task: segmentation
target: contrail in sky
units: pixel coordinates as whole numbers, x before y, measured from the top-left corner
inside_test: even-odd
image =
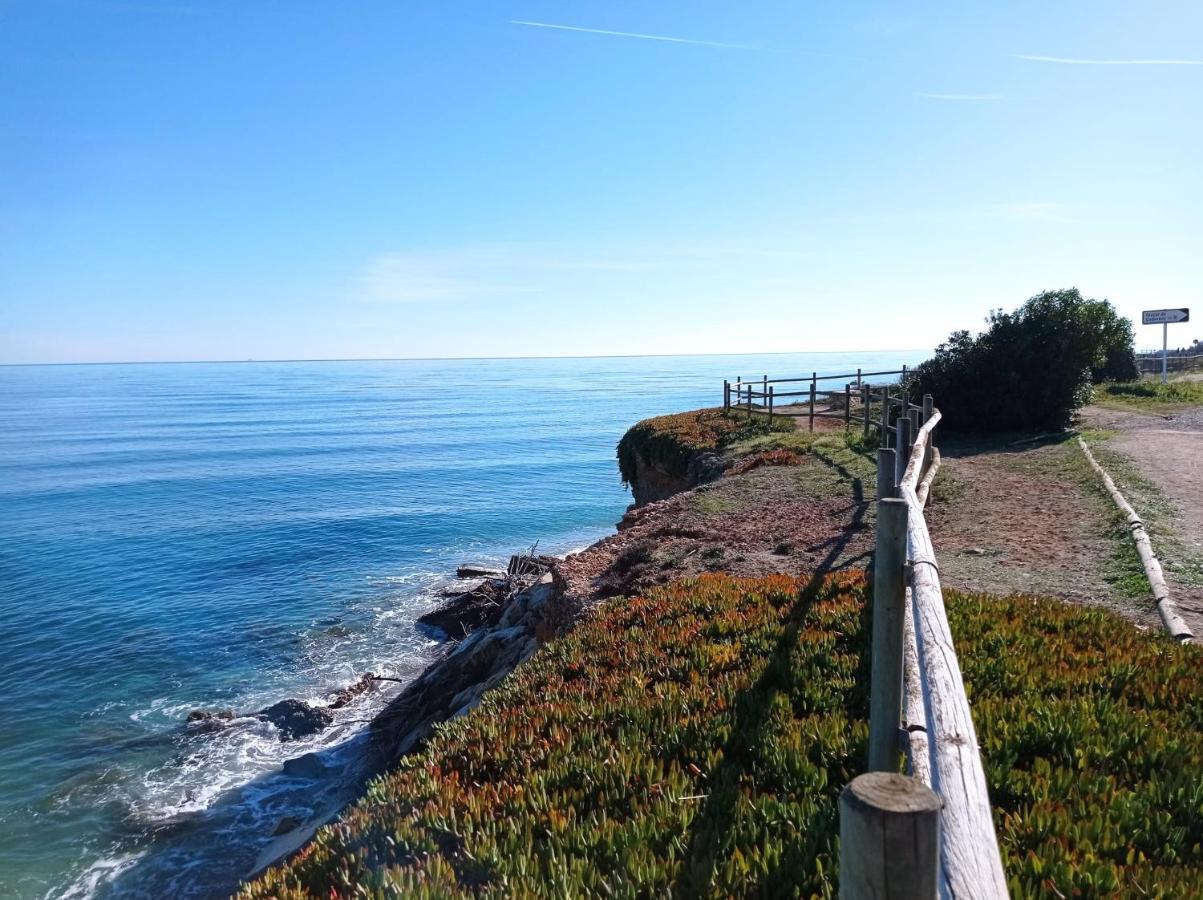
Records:
[[[1074,65],[1104,65],[1109,66],[1124,65],[1129,66],[1133,65],[1180,66],[1203,66],[1203,60],[1161,59],[1089,59],[1067,58],[1020,54],[1015,54],[1016,58],[1029,61]]]
[[[1002,94],[961,94],[939,93],[920,92],[916,95],[928,99],[948,101],[993,101],[1001,99]]]
[[[705,46],[728,49],[756,49],[748,45],[735,44],[667,36],[609,30],[522,20],[511,20],[511,24],[523,26],[622,37],[664,42]]]

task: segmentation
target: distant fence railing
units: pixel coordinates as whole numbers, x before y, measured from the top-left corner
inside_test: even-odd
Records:
[[[758,380],[723,380],[723,409],[745,411],[750,418],[754,412],[766,414],[771,422],[775,416],[807,418],[812,432],[816,418],[842,419],[848,425],[854,418],[862,421],[865,437],[874,428],[883,433],[888,431],[894,416],[905,412],[908,368],[904,366],[899,370],[865,372],[858,369],[856,373],[833,375],[819,375],[813,372],[810,377],[770,379],[767,375]],[[888,376],[898,376],[897,381],[873,384],[867,379],[880,379]]]
[[[869,773],[854,780],[841,795],[841,899],[854,900],[892,896],[999,900],[1008,896],[975,729],[944,606],[937,563],[923,510],[941,459],[933,438],[941,415],[927,395],[918,411],[911,403],[894,424],[894,446],[878,449],[877,493],[879,497],[873,587],[873,621],[870,699]],[[900,742],[906,754],[910,779],[897,774]]]
[[[1166,356],[1166,370],[1170,373],[1181,373],[1190,371],[1203,370],[1203,354],[1177,354]],[[1162,370],[1162,358],[1159,351],[1155,356],[1142,354],[1137,357],[1138,368],[1142,374],[1159,374]]]

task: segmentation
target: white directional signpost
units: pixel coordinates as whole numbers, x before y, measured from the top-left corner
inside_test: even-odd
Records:
[[[1172,308],[1171,309],[1147,310],[1142,312],[1142,324],[1147,325],[1163,324],[1163,354],[1162,383],[1166,383],[1168,379],[1168,324],[1175,323],[1183,323],[1189,321],[1189,308]]]

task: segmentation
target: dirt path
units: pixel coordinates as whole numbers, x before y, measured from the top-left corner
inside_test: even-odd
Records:
[[[1172,413],[1159,414],[1094,406],[1084,411],[1082,420],[1093,428],[1116,432],[1103,446],[1103,450],[1121,454],[1122,460],[1100,461],[1110,472],[1120,488],[1142,516],[1148,518],[1155,549],[1164,562],[1171,593],[1192,630],[1203,640],[1203,407],[1193,407]],[[1124,462],[1129,462],[1138,477],[1127,471]]]
[[[1071,602],[1110,607],[1148,627],[1157,623],[1154,611],[1117,588],[1112,511],[1092,483],[1076,446],[1062,439],[1048,443],[1008,446],[1003,442],[942,442],[943,461],[926,514],[941,567],[942,581],[949,587],[1003,594],[1026,593],[1058,597]]]

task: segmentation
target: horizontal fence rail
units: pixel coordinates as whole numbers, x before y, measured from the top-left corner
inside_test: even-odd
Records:
[[[921,787],[928,786],[941,800],[936,891],[941,898],[1000,900],[1008,896],[975,729],[942,598],[938,565],[922,509],[941,458],[933,440],[941,417],[927,395],[921,407],[900,401],[893,431],[895,447],[878,450],[878,529],[874,579],[869,775],[859,777],[845,790],[846,794],[866,778],[896,771],[900,740],[906,755],[912,788],[898,787],[898,792],[910,791],[921,806]],[[853,864],[841,859],[841,870],[874,872],[886,865],[880,859],[905,858],[908,851],[891,835],[901,832],[896,822],[880,832],[881,849],[856,851],[873,857]],[[890,891],[855,880],[845,886],[841,879],[841,896],[847,900],[884,896]],[[853,812],[853,803],[841,801],[841,814]]]
[[[814,371],[810,377],[742,379],[723,381],[723,410],[744,412],[749,419],[758,414],[767,415],[771,423],[776,416],[808,419],[809,427],[813,432],[815,419],[842,419],[846,425],[855,420],[861,423],[865,436],[875,429],[881,432],[889,428],[894,415],[907,408],[905,399],[907,380],[910,373],[905,365],[901,370],[875,371],[833,375],[820,375]],[[865,379],[897,376],[897,381],[877,384],[871,383]]]
[[[1166,356],[1166,368],[1168,372],[1185,372],[1203,369],[1203,354],[1186,355],[1182,354]],[[1162,358],[1159,351],[1155,356],[1141,354],[1137,359],[1138,367],[1142,374],[1156,374],[1162,372]]]

